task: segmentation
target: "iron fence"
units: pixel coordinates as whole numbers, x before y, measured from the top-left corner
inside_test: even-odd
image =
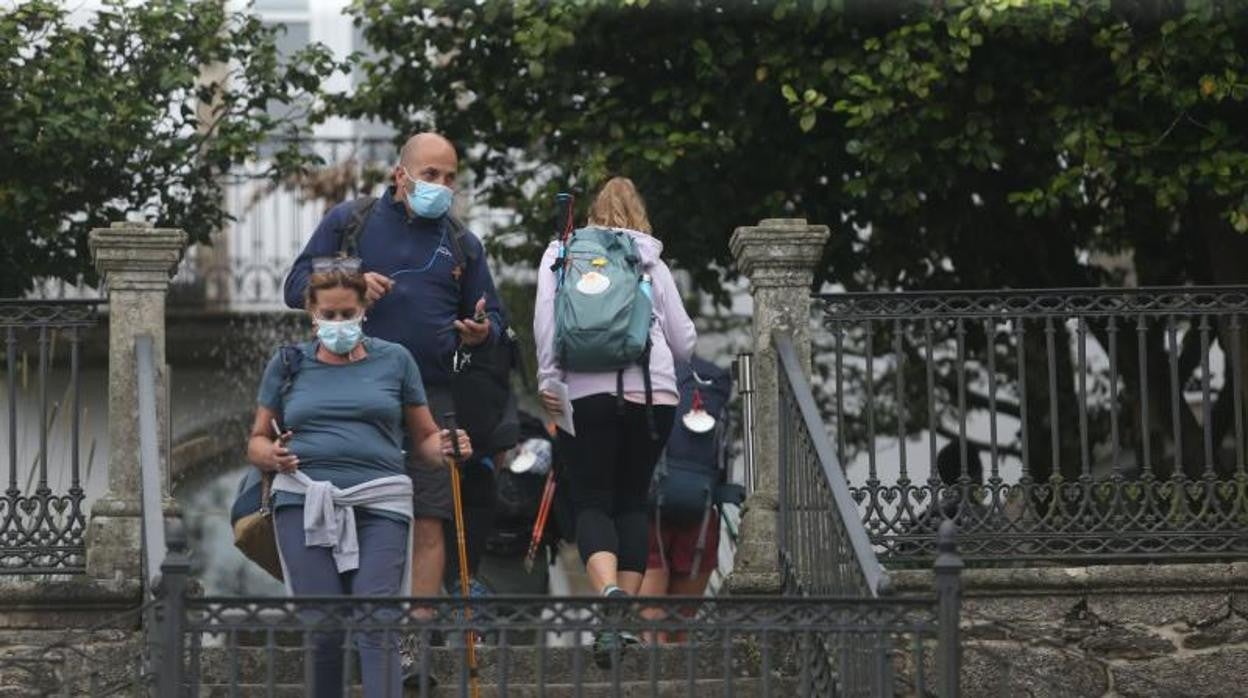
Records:
[[[81,436],[83,416],[80,350],[85,334],[97,324],[99,300],[45,301],[0,300],[0,334],[3,338],[5,363],[7,487],[0,499],[0,574],[60,574],[82,572],[85,568],[84,530],[85,524]],[[54,366],[59,354],[68,366]],[[91,464],[94,454],[93,445],[86,458]]]
[[[156,673],[160,695],[302,695],[313,689],[317,647],[343,659],[342,686],[317,687],[318,696],[350,691],[361,679],[350,664],[355,640],[368,637],[386,646],[406,635],[418,637],[419,662],[428,672],[408,690],[415,695],[502,696],[672,696],[676,695],[809,696],[865,696],[928,695],[938,687],[930,680],[940,605],[936,596],[899,599],[814,598],[635,598],[631,599],[508,597],[463,600],[360,597],[196,598],[174,592],[185,587],[185,560],[179,537],[173,535],[164,569],[160,637],[166,638]],[[616,645],[604,654],[593,648],[591,634],[607,631],[629,633],[637,639],[663,633],[673,644]],[[829,646],[869,649],[869,677],[857,675],[863,657],[826,653]],[[467,632],[481,639],[475,647],[475,669],[463,639]],[[849,635],[861,638],[855,643],[835,642],[830,638]],[[369,695],[389,695],[376,688]]]
[[[868,601],[887,597],[888,581],[860,519],[854,499],[826,433],[791,336],[775,332],[772,340],[777,354],[779,393],[779,555],[787,593],[799,595],[832,595]],[[941,695],[957,695],[959,666],[959,576],[962,563],[954,551],[954,525],[948,522],[940,532],[935,574],[940,602],[939,617],[940,640],[936,660]],[[815,640],[823,652],[840,660],[835,674],[848,680],[849,685],[865,687],[869,695],[894,695],[890,677],[876,670],[873,657],[880,651],[873,638],[850,634],[830,634]]]
[[[1172,288],[923,293],[856,293],[821,295],[825,333],[818,338],[816,356],[824,388],[821,394],[835,416],[836,454],[852,479],[851,494],[873,543],[885,561],[922,562],[936,552],[935,530],[942,520],[957,521],[961,554],[982,563],[1037,560],[1106,561],[1117,559],[1233,558],[1248,552],[1248,477],[1244,463],[1244,315],[1248,310],[1248,287],[1180,287]]]
[[[810,387],[798,361],[792,337],[778,333],[773,338],[779,365],[779,438],[780,456],[779,549],[788,591],[800,594],[831,594],[867,598],[876,596],[887,586],[887,579],[857,515],[848,484],[833,454],[815,405]]]

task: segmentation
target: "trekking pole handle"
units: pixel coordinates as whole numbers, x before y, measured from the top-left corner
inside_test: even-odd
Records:
[[[443,421],[451,435],[453,453],[454,457],[457,462],[461,460],[461,452],[458,441],[458,427],[455,413],[451,411],[444,413]]]

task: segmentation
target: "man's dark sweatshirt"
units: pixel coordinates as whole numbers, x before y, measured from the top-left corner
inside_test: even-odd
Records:
[[[425,386],[450,385],[452,356],[460,338],[452,323],[457,319],[471,316],[476,303],[484,294],[492,331],[488,341],[496,341],[500,330],[500,306],[480,240],[470,233],[463,236],[462,242],[467,260],[458,281],[454,276],[455,260],[450,248],[451,228],[448,218],[426,219],[411,215],[401,201],[395,200],[391,186],[378,200],[358,237],[358,253],[362,261],[362,271],[382,273],[396,282],[388,293],[366,311],[365,334],[404,345],[415,357]],[[293,265],[284,285],[286,305],[301,310],[313,258],[337,255],[341,245],[341,234],[351,215],[352,201],[337,204],[323,219]]]

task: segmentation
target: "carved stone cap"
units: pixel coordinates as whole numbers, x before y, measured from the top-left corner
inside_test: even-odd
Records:
[[[97,269],[107,282],[111,276],[115,282],[123,276],[154,276],[166,280],[175,272],[187,245],[188,237],[184,230],[173,228],[156,228],[147,222],[113,222],[109,228],[98,228],[91,231],[89,237],[89,246]],[[116,283],[110,282],[110,287],[117,288]]]
[[[830,235],[829,226],[808,224],[806,219],[764,219],[756,226],[743,226],[735,230],[730,242],[730,248],[736,260],[738,269],[749,278],[759,271],[783,271],[812,272],[822,255],[823,248]]]

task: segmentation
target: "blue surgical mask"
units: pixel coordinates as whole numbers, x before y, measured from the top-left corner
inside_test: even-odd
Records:
[[[452,202],[453,192],[448,187],[412,178],[408,174],[411,187],[407,197],[408,204],[418,217],[433,219],[439,218],[448,212]]]
[[[346,355],[360,342],[363,336],[361,325],[361,319],[357,319],[337,321],[317,320],[317,336],[323,346],[332,353],[340,355]]]

